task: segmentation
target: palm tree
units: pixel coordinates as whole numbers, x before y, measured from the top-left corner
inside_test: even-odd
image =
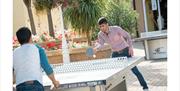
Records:
[[[34,34],[35,36],[36,32],[33,16],[31,6],[31,0],[23,0],[24,3],[27,9],[29,18],[30,19],[30,23],[32,32],[32,34]]]
[[[78,31],[80,32],[78,33],[83,33],[83,34],[85,33],[88,39],[88,44],[91,45],[90,34],[92,31],[93,29],[94,31],[97,23],[98,18],[101,16],[101,7],[100,2],[101,0],[97,1],[99,0],[78,0],[74,1],[69,7],[68,6],[64,13],[65,21],[69,21],[74,29]]]
[[[53,1],[54,0],[35,0],[35,3],[34,4],[37,11],[44,11],[45,10],[47,14],[48,24],[49,28],[49,32],[50,36],[55,37],[54,32],[53,24],[51,10],[52,9],[54,4]]]
[[[49,4],[46,9],[47,13],[48,22],[49,28],[49,30],[50,36],[55,37],[54,32],[53,24],[51,11],[52,7],[52,0],[48,0],[49,2]]]

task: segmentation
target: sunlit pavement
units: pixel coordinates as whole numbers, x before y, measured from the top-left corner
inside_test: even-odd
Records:
[[[149,91],[167,91],[167,59],[160,59],[156,60],[145,60],[142,62],[137,66],[147,82],[147,83],[149,87]],[[128,72],[127,81],[127,85],[128,91],[143,91],[141,86],[140,86],[139,82],[136,77],[132,72]],[[133,44],[134,46],[134,55],[140,56],[141,54],[141,56],[145,55],[144,48],[142,42],[137,42]]]

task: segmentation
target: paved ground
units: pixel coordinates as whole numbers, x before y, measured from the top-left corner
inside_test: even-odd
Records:
[[[138,67],[141,72],[146,80],[149,87],[149,90],[152,91],[167,91],[167,59],[161,59],[157,60],[146,60],[142,62],[138,65]],[[143,91],[139,83],[139,81],[137,81],[136,76],[131,72],[128,73],[127,81],[128,91]],[[134,44],[134,54],[137,55],[145,55],[144,52],[144,48],[142,43],[140,42]]]

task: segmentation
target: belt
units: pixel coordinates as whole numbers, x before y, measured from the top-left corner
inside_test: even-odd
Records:
[[[23,83],[27,84],[32,84],[36,81],[32,80],[34,81],[27,81]]]
[[[35,80],[31,80],[29,81],[28,81],[21,83],[18,85],[17,86],[17,87],[23,85],[31,85],[35,83],[37,81]]]
[[[119,54],[124,52],[124,51],[128,49],[128,47],[127,47],[123,49],[118,51],[114,51],[115,53],[119,53]]]

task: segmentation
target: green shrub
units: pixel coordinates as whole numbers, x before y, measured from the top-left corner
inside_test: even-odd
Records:
[[[106,12],[106,16],[108,20],[110,25],[117,25],[121,27],[125,30],[129,32],[132,36],[133,32],[134,34],[137,28],[137,21],[138,15],[136,11],[134,10],[133,9],[131,4],[127,2],[122,2],[118,4],[113,2],[110,2],[107,6],[107,10],[104,12]]]

